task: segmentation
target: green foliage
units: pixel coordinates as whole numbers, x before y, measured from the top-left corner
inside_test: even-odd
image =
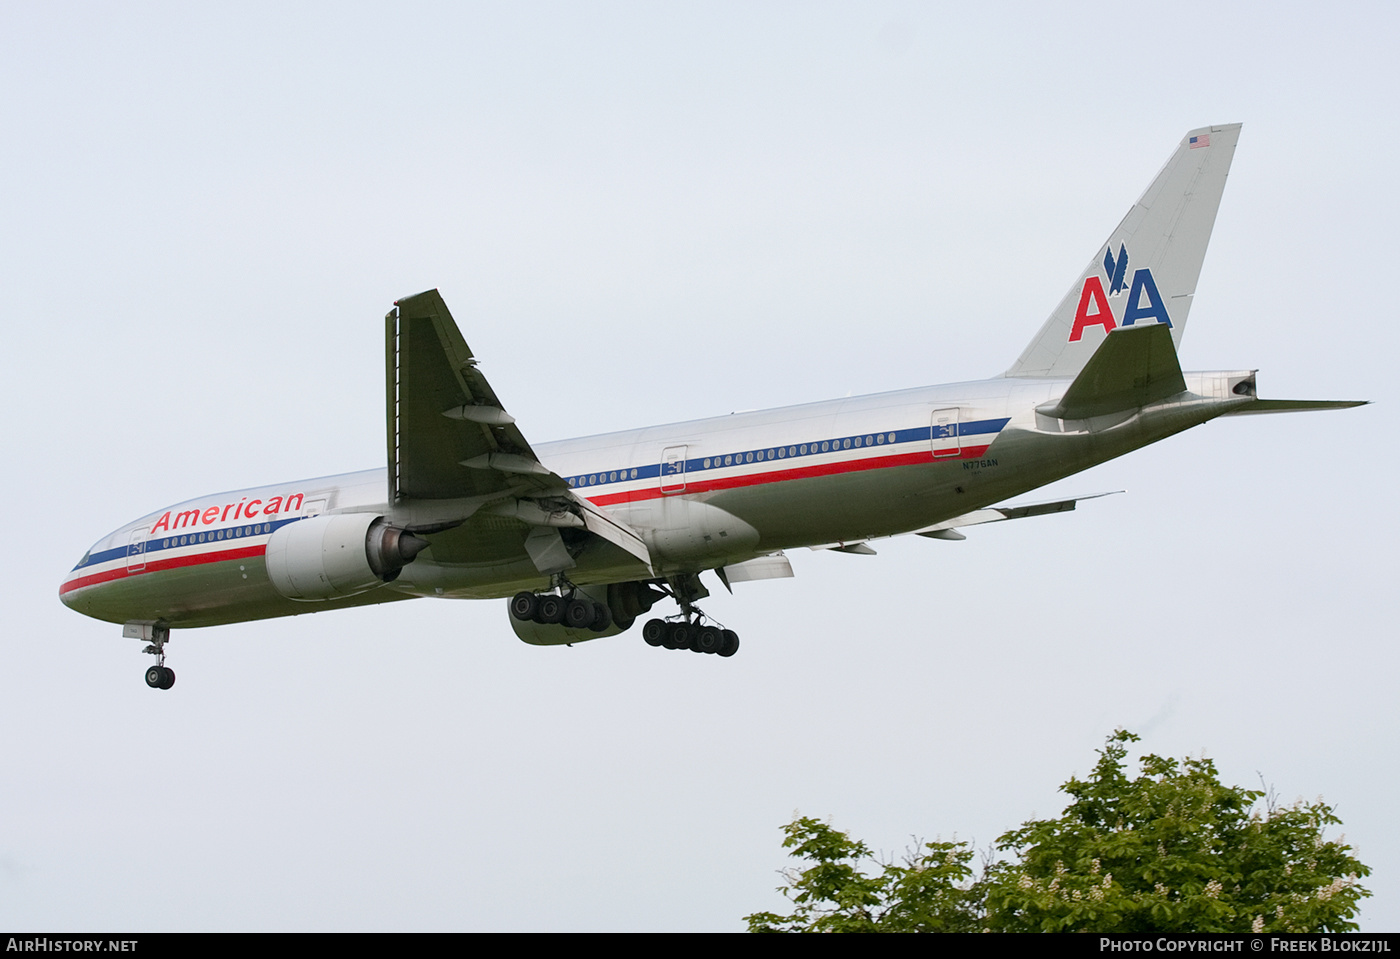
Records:
[[[1331,807],[1319,801],[1279,807],[1261,791],[1222,786],[1213,763],[1205,758],[1178,761],[1146,754],[1138,777],[1129,779],[1123,760],[1137,736],[1121,730],[1109,739],[1090,777],[1061,786],[1072,801],[1059,819],[1028,822],[998,838],[997,850],[1013,857],[993,863],[972,883],[971,847],[962,843],[926,843],[910,853],[902,864],[880,862],[862,843],[812,818],[799,818],[785,828],[784,846],[811,867],[784,872],[788,884],[779,889],[797,907],[790,916],[760,913],[747,917],[750,931],[903,931],[1280,932],[1352,931],[1360,899],[1371,894],[1357,881],[1371,872],[1343,841],[1324,841],[1324,828],[1341,823]],[[866,861],[880,868],[870,875],[860,869]]]
[[[1129,780],[1122,764],[1129,744],[1139,738],[1122,730],[1110,738],[1088,780],[1072,779],[1061,788],[1073,800],[1060,819],[1029,822],[999,838],[998,849],[1017,853],[1019,860],[994,864],[983,879],[988,927],[1018,931],[1214,932],[1356,930],[1351,920],[1367,891],[1356,881],[1370,872],[1341,841],[1323,841],[1324,827],[1341,823],[1330,807],[1321,801],[1257,809],[1264,792],[1221,785],[1214,764],[1205,758],[1177,761],[1152,755],[1142,757],[1139,777]]]
[[[867,846],[819,821],[803,817],[785,827],[784,847],[793,849],[792,856],[814,863],[806,871],[786,870],[787,885],[779,888],[797,907],[790,916],[760,912],[746,917],[750,932],[936,932],[973,931],[977,928],[976,895],[969,887],[971,849],[964,843],[928,842],[909,852],[902,864],[876,860]],[[861,863],[868,861],[880,869],[870,876],[860,870]]]

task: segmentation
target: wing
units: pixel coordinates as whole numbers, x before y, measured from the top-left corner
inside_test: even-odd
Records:
[[[1078,502],[1115,494],[1112,491],[1062,500],[1014,506],[988,507],[958,516],[933,525],[910,531],[916,535],[928,538],[955,541],[965,540],[966,536],[960,532],[960,527],[1024,518],[1074,510]],[[809,546],[813,550],[826,550],[858,555],[876,555],[876,551],[869,545],[868,540],[832,543]],[[753,563],[761,563],[771,558],[765,557]],[[735,567],[728,567],[731,575]]]
[[[1063,500],[1016,506],[992,507],[974,511],[913,532],[926,538],[961,540],[967,538],[959,531],[960,527],[1024,518],[1074,510],[1078,502],[1115,494],[1107,492]]]
[[[401,299],[386,318],[387,399],[389,492],[391,504],[406,499],[448,499],[480,496],[520,489],[539,493],[568,490],[567,483],[544,467],[477,367],[477,363],[437,290]]]
[[[528,557],[539,572],[557,572],[574,567],[574,559],[594,538],[619,549],[650,568],[648,551],[635,531],[573,492],[566,481],[543,465],[487,381],[439,293],[433,290],[401,299],[386,317],[386,396],[388,499],[397,514],[410,519],[410,528],[427,535],[454,531],[432,541],[436,560],[500,566]],[[565,540],[560,530],[577,530]]]

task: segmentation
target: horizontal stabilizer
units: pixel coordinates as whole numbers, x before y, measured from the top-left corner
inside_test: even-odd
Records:
[[[1185,391],[1186,385],[1168,327],[1160,323],[1148,326],[1119,328],[1107,336],[1058,402],[1048,404],[1039,411],[1060,419],[1081,419],[1142,407]]]
[[[1308,400],[1272,400],[1261,399],[1240,408],[1232,410],[1222,415],[1228,416],[1250,414],[1281,413],[1326,410],[1351,408],[1368,404],[1372,401]]]
[[[966,538],[960,535],[950,536],[957,528],[1068,511],[1074,511],[1077,502],[1116,494],[1119,490],[1068,499],[1026,505],[994,507],[977,510],[931,526],[915,531],[917,535],[929,538],[959,540]]]

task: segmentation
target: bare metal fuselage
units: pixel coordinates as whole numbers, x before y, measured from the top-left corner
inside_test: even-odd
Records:
[[[539,646],[569,643],[624,631],[664,595],[679,603],[681,622],[650,621],[641,630],[648,643],[732,656],[739,636],[710,624],[695,602],[708,594],[698,575],[713,569],[724,584],[793,574],[783,550],[804,547],[870,552],[867,540],[907,533],[957,540],[959,527],[1072,509],[1075,502],[994,505],[1222,415],[1344,408],[1356,401],[1259,400],[1252,371],[1184,374],[1177,356],[1238,136],[1239,123],[1190,130],[1006,373],[990,379],[753,412],[532,446],[490,383],[436,289],[401,298],[385,318],[386,469],[223,494],[183,503],[129,523],[94,545],[59,589],[64,603],[92,617],[125,624],[125,635],[150,640],[160,663],[146,672],[148,685],[167,689],[175,682],[162,653],[169,631],[418,597],[511,598],[511,624],[519,639]]]
[[[1073,422],[1037,413],[1065,392],[1070,380],[998,378],[740,414],[538,445],[540,460],[581,494],[639,532],[651,551],[653,569],[603,549],[581,551],[568,578],[579,586],[643,579],[727,567],[787,548],[847,545],[918,530],[1022,494],[1253,402],[1231,391],[1249,372],[1187,374],[1188,392],[1139,410]],[[176,628],[208,626],[419,597],[492,598],[550,585],[519,547],[531,524],[507,514],[441,532],[396,580],[354,596],[307,604],[283,597],[269,581],[263,551],[274,530],[324,512],[374,512],[402,525],[429,523],[442,514],[458,517],[474,505],[448,501],[395,507],[386,501],[386,473],[380,469],[202,497],[139,518],[98,541],[66,579],[60,592],[67,606],[110,622],[159,621]]]

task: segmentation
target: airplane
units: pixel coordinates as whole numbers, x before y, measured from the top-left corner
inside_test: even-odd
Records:
[[[729,657],[740,640],[696,605],[710,594],[699,575],[712,570],[723,585],[794,575],[786,550],[804,547],[871,554],[870,540],[904,534],[956,541],[967,526],[1072,510],[1080,498],[1017,506],[995,505],[1220,416],[1345,408],[1367,401],[1261,400],[1254,370],[1183,372],[1177,355],[1241,125],[1229,124],[1191,130],[1010,368],[989,379],[854,397],[532,445],[497,396],[436,289],[400,299],[386,317],[386,468],[198,497],[128,522],[93,545],[61,583],[61,602],[88,616],[118,624],[157,658],[144,677],[150,688],[170,689],[176,674],[164,662],[171,631],[423,597],[509,598],[508,621],[521,641],[537,645],[569,644],[622,633],[667,597],[679,611],[647,621],[640,632],[646,644]]]

